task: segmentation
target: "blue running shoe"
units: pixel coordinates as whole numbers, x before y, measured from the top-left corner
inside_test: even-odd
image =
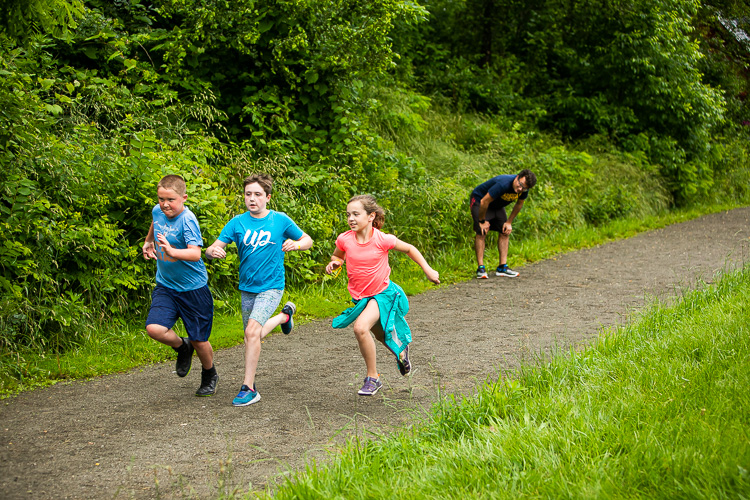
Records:
[[[284,334],[290,334],[294,326],[293,317],[296,311],[296,307],[294,303],[290,302],[286,302],[283,307],[281,312],[287,314],[289,318],[287,322],[281,324],[281,329]]]
[[[246,385],[242,385],[242,386],[237,396],[233,399],[232,404],[234,406],[246,406],[257,402],[262,398],[255,388],[255,383],[252,390]]]
[[[486,271],[485,266],[479,266],[477,269],[476,275],[477,279],[488,279],[488,276]]]

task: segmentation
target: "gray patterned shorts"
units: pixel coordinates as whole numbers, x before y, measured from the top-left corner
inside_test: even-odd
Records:
[[[258,293],[252,293],[241,290],[241,305],[244,329],[246,329],[250,319],[255,319],[262,327],[269,320],[278,306],[282,298],[284,289],[272,289]]]

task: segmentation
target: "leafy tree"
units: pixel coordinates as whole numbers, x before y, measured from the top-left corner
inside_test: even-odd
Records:
[[[4,0],[0,5],[0,33],[4,34],[14,41],[25,43],[34,33],[44,33],[54,35],[63,34],[76,26],[76,19],[82,17],[84,9],[82,0]]]

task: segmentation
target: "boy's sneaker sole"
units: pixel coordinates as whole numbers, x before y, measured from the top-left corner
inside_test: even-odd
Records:
[[[285,323],[281,323],[281,329],[284,334],[289,334],[293,330],[294,324],[293,320],[293,316],[296,312],[296,307],[294,303],[290,302],[286,302],[281,311],[289,316],[289,320]]]

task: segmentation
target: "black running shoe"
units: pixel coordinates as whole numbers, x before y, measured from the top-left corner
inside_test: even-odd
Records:
[[[405,348],[397,358],[397,366],[402,376],[406,376],[410,373],[412,368],[410,363],[409,356],[409,346],[406,346]]]
[[[176,367],[176,372],[179,377],[185,377],[190,372],[194,348],[191,342],[186,338],[182,337],[183,345],[176,349],[177,354]]]
[[[219,378],[218,374],[215,369],[213,370],[202,370],[201,379],[201,385],[197,391],[196,391],[195,395],[201,397],[210,396],[215,394],[217,385]]]
[[[290,302],[286,302],[283,307],[281,312],[287,314],[289,318],[287,322],[280,324],[283,334],[290,334],[294,326],[293,317],[296,311],[296,307],[294,303]]]
[[[519,273],[513,270],[506,266],[499,266],[496,270],[496,276],[507,277],[513,278],[518,277]]]

